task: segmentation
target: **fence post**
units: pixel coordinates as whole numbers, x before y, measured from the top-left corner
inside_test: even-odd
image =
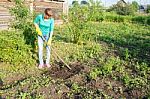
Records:
[[[67,15],[68,15],[68,8],[69,10],[68,5],[68,0],[64,0],[63,7],[63,13]]]
[[[31,1],[29,5],[30,7],[30,14],[33,14],[33,1]]]

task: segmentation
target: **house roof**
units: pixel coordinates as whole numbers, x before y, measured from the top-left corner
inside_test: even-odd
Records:
[[[125,0],[119,0],[121,1],[126,4],[127,4]]]
[[[147,9],[147,5],[140,5],[140,9]]]

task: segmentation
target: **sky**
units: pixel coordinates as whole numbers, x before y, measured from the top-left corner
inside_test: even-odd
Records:
[[[108,6],[106,7],[113,5],[111,4],[116,4],[117,1],[120,1],[118,0],[100,0],[102,3],[102,5]],[[138,3],[143,5],[150,4],[150,0],[124,0],[127,2],[137,1]],[[73,3],[71,2],[75,0],[68,0],[70,5],[71,4]],[[83,0],[78,0],[79,2]],[[96,0],[98,1],[100,1],[98,0]],[[86,0],[86,1],[87,1],[88,0]]]

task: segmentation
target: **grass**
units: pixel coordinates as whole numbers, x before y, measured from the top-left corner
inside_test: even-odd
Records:
[[[0,70],[0,94],[1,98],[18,98],[25,99],[27,98],[32,99],[59,98],[57,99],[66,98],[73,98],[77,99],[81,98],[86,99],[115,98],[150,98],[150,79],[149,81],[150,73],[150,66],[149,62],[150,52],[150,26],[146,26],[137,24],[121,23],[104,22],[100,23],[96,22],[91,22],[87,24],[87,28],[83,32],[82,42],[79,44],[75,44],[71,42],[71,34],[66,26],[57,27],[54,34],[52,46],[53,46],[55,51],[71,66],[72,70],[70,71],[61,63],[55,61],[59,59],[53,57],[53,51],[51,57],[51,62],[53,65],[52,69],[46,69],[40,70],[36,68],[37,64],[37,55],[32,50],[32,46],[27,45],[23,42],[15,41],[16,44],[21,44],[26,46],[25,49],[27,49],[31,52],[25,52],[25,56],[18,56],[22,58],[27,56],[34,61],[30,64],[24,65],[24,61],[20,61],[19,57],[17,60],[20,64],[13,64],[9,61],[4,60],[2,59],[6,57],[1,57]],[[12,37],[12,41],[16,37],[18,33],[23,36],[19,30],[13,38],[10,31],[6,34],[0,33],[1,41],[4,37],[7,42],[6,37]],[[5,43],[4,41],[3,47],[1,44],[1,49],[6,49]],[[26,51],[20,45],[21,51]],[[20,37],[19,40],[23,40]],[[7,53],[3,54],[7,56]],[[11,53],[15,55],[17,53]],[[32,53],[30,55],[26,53]],[[11,47],[14,46],[10,44]]]

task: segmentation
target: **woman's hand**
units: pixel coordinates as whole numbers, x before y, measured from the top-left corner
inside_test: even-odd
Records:
[[[40,37],[41,35],[42,37],[42,33],[39,27],[36,27],[36,31]]]
[[[53,32],[54,31],[50,32],[50,33],[49,39],[47,43],[50,47],[51,44]]]
[[[35,23],[36,31],[40,37],[41,35],[42,37],[42,33],[38,25],[36,24]]]
[[[52,38],[50,37],[47,43],[50,47],[51,45]]]

